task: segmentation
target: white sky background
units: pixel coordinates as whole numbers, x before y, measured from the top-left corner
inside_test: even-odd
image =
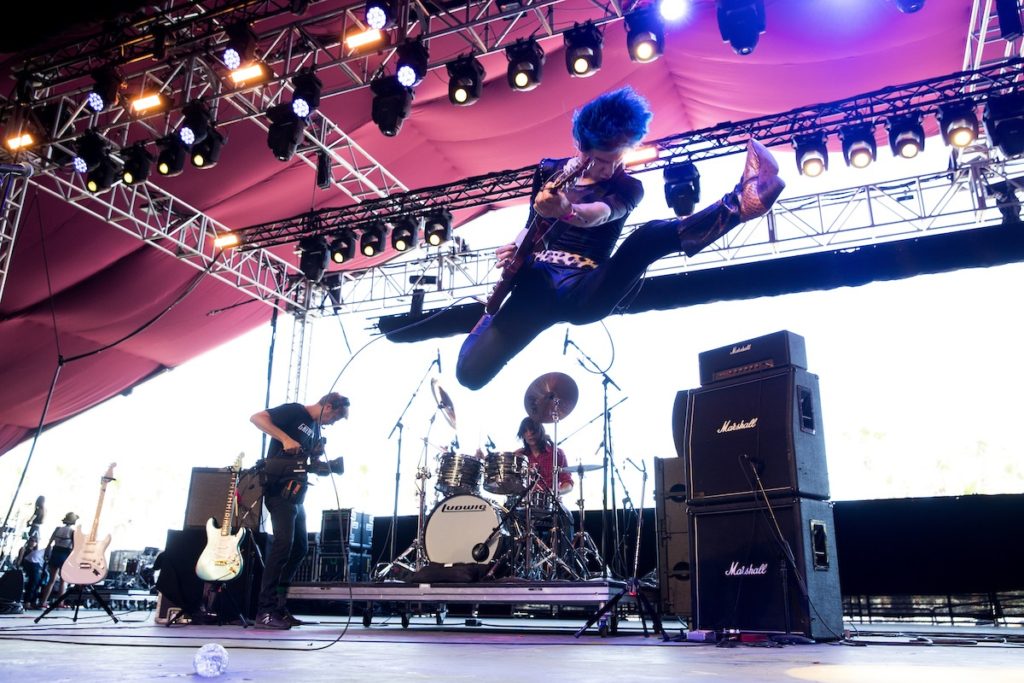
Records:
[[[570,338],[602,366],[622,389],[609,388],[609,404],[628,399],[612,411],[613,458],[634,501],[641,497],[641,477],[625,460],[646,464],[650,473],[643,504],[652,505],[653,457],[674,457],[670,411],[677,391],[698,386],[697,353],[785,328],[806,337],[809,369],[820,377],[827,456],[833,499],[853,499],[1024,491],[1024,472],[1019,464],[1019,392],[1024,383],[1024,366],[1013,356],[1021,335],[1016,297],[1024,280],[1024,263],[848,288],[613,317],[600,324],[570,328]],[[69,509],[79,513],[88,530],[96,503],[99,479],[109,461],[118,463],[101,520],[101,531],[114,533],[113,550],[163,546],[167,528],[181,528],[192,467],[226,467],[244,450],[246,467],[256,462],[262,439],[247,418],[263,406],[270,327],[264,326],[41,435],[14,512],[24,521],[37,494],[47,496],[46,535]],[[351,418],[327,429],[329,457],[345,455],[346,475],[334,478],[342,506],[390,517],[394,498],[397,441],[387,436],[439,349],[444,370],[438,378],[455,405],[460,452],[470,453],[492,436],[498,450],[514,450],[526,387],[538,376],[555,370],[570,374],[580,387],[580,403],[560,425],[561,438],[602,414],[602,379],[581,369],[575,349],[561,355],[565,324],[543,333],[484,389],[470,393],[455,382],[454,367],[462,336],[405,345],[377,339],[358,354],[333,387],[352,398]],[[864,173],[844,168],[840,155],[833,154],[831,171],[819,179],[800,178],[790,153],[777,152],[791,196],[944,169],[949,153],[933,137],[921,159],[893,161],[887,149],[879,149],[880,162]],[[435,457],[456,435],[439,415],[432,426],[431,371],[404,418],[399,514],[416,514],[415,472],[422,455],[436,473]],[[373,338],[367,319],[349,317],[317,321],[312,338],[307,403],[329,390],[349,357],[339,329],[343,323],[354,352]],[[458,231],[475,248],[510,241],[523,225],[524,208],[496,212]],[[701,164],[704,206],[738,180],[741,156]],[[601,463],[600,418],[564,443],[570,462]],[[28,442],[0,457],[0,499],[5,512],[26,461]],[[291,323],[281,319],[271,405],[284,401]],[[338,507],[330,480],[322,479],[306,499],[311,530],[319,527],[319,510]],[[632,220],[667,216],[658,172],[646,177],[647,197]],[[586,508],[601,507],[600,472],[585,475]],[[433,479],[429,482],[428,512],[434,503]]]

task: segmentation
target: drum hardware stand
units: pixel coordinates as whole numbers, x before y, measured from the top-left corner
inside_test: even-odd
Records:
[[[96,589],[93,584],[84,585],[82,584],[71,584],[66,590],[47,607],[39,616],[34,619],[33,623],[37,623],[48,614],[55,609],[69,597],[74,597],[74,613],[72,621],[77,622],[80,607],[84,599],[83,590],[87,589],[95,600],[105,611],[115,623],[119,622],[108,603]]]
[[[436,364],[440,373],[439,358],[431,361],[426,372],[418,383],[388,436],[389,441],[397,430],[398,434],[397,444],[395,479],[395,487],[393,503],[393,512],[391,521],[390,534],[389,557],[395,558],[395,549],[397,530],[397,517],[401,470],[401,461],[404,427],[402,420],[434,367]],[[416,476],[419,477],[419,470]]]
[[[585,625],[575,632],[575,637],[579,638],[586,630],[599,621],[603,623],[599,629],[603,635],[606,629],[607,614],[615,609],[620,600],[627,594],[636,600],[638,612],[643,629],[644,637],[648,637],[648,632],[645,615],[645,611],[651,616],[653,632],[661,634],[664,641],[668,640],[663,628],[659,614],[648,599],[643,593],[640,581],[637,576],[638,570],[642,524],[642,515],[638,515],[632,572],[631,576],[626,580],[626,585],[596,612],[592,615]],[[642,474],[642,483],[641,503],[646,492],[647,475],[646,462],[642,468],[636,467]]]
[[[616,540],[615,559],[620,559],[618,549],[619,529],[614,478],[611,473],[614,468],[611,434],[611,415],[608,400],[608,385],[610,384],[621,392],[622,390],[598,364],[572,340],[566,336],[566,344],[571,344],[582,357],[586,359],[587,363],[578,357],[577,361],[587,372],[596,372],[602,376],[603,402],[603,434],[600,448],[603,453],[603,479],[601,544],[602,574],[603,578],[610,578],[611,574],[607,544],[608,536],[609,488],[610,486],[612,522],[612,536]]]
[[[583,488],[584,468],[581,462],[577,468],[580,490],[580,496],[577,502],[579,513],[578,526],[572,540],[572,546],[583,568],[583,580],[591,578],[590,571],[590,560],[593,559],[599,566],[604,567],[603,560],[590,534],[586,532],[584,523],[585,511]]]

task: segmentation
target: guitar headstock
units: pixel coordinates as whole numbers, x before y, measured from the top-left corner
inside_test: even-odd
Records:
[[[242,465],[244,457],[244,452],[240,452],[231,468],[233,471],[237,472],[241,470]]]
[[[114,481],[113,471],[116,466],[116,462],[112,462],[108,467],[105,473],[101,478],[101,483],[105,484],[110,481]]]

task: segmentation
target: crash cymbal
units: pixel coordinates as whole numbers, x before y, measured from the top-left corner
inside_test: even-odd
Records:
[[[530,384],[525,394],[524,403],[527,414],[536,421],[545,424],[554,422],[556,418],[561,420],[571,413],[577,403],[579,395],[577,384],[570,376],[559,372],[552,372],[539,377]]]
[[[584,472],[593,471],[598,471],[603,469],[603,464],[583,464],[581,463],[568,468],[566,468],[570,471],[580,471]]]
[[[436,378],[431,378],[431,384],[432,392],[438,407],[448,423],[453,429],[456,428],[456,418],[453,404],[449,396],[441,386]]]

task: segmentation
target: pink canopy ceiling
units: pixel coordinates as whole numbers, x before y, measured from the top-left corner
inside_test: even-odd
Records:
[[[384,138],[370,119],[370,93],[364,89],[325,99],[321,109],[409,188],[443,184],[473,175],[534,164],[540,157],[569,154],[572,110],[598,93],[628,84],[650,99],[655,115],[649,137],[656,138],[729,121],[769,114],[960,70],[972,4],[967,0],[929,0],[917,14],[901,14],[890,0],[767,0],[767,30],[753,54],[739,57],[720,38],[713,1],[695,1],[690,19],[667,29],[665,56],[645,66],[628,61],[621,21],[606,25],[604,68],[591,78],[573,79],[566,74],[560,37],[541,42],[548,56],[542,85],[529,93],[512,93],[505,83],[505,57],[499,53],[482,58],[488,78],[482,99],[473,107],[455,108],[448,103],[445,70],[436,68],[417,89],[412,114],[396,138]],[[162,318],[121,342],[173,302],[197,279],[198,271],[66,203],[31,188],[15,245],[11,269],[0,307],[0,454],[31,435],[43,414],[45,398],[59,368],[44,424],[55,424],[125,390],[161,369],[174,367],[268,320],[270,308],[256,302],[211,317],[208,313],[246,300],[244,294],[206,277]],[[217,168],[202,172],[190,169],[175,179],[158,179],[154,182],[233,229],[347,202],[341,192],[313,190],[313,170],[297,159],[281,164],[267,150],[265,132],[245,121],[228,128],[229,139]],[[323,2],[310,4],[310,15],[337,3]]]

